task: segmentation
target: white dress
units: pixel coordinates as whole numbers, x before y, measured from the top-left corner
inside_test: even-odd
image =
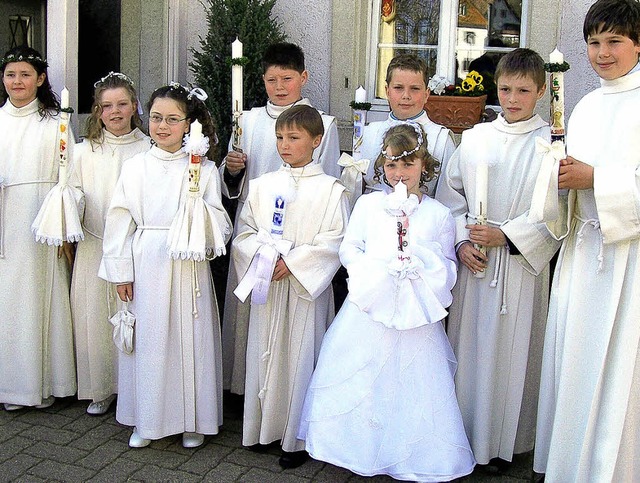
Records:
[[[284,164],[276,149],[275,123],[279,115],[291,106],[277,106],[268,102],[267,106],[253,109],[244,113],[241,119],[242,133],[242,150],[248,157],[246,169],[237,186],[231,187],[226,184],[223,176],[223,195],[229,198],[238,200],[235,223],[237,227],[243,205],[247,197],[250,181],[266,173],[277,171]],[[232,255],[230,262],[224,309],[222,334],[223,346],[224,387],[237,394],[244,394],[245,360],[248,333],[249,305],[240,303],[233,292],[238,283]],[[339,178],[341,169],[337,162],[340,156],[339,141],[335,117],[321,113],[325,132],[320,145],[314,152],[313,163],[321,165],[324,173]],[[309,99],[304,98],[295,105],[310,105]],[[224,175],[225,166],[224,161],[219,170]],[[234,237],[239,232],[234,229]]]
[[[307,387],[316,362],[323,336],[335,313],[331,281],[340,264],[337,252],[347,224],[347,202],[343,187],[335,178],[325,175],[319,165],[308,165],[302,168],[284,167],[274,173],[269,173],[251,181],[249,196],[240,217],[237,236],[233,242],[233,255],[239,279],[243,279],[250,264],[263,244],[258,235],[259,230],[270,231],[276,196],[288,190],[290,182],[295,184],[295,199],[286,203],[285,210],[283,239],[293,243],[291,250],[282,258],[292,274],[278,282],[271,282],[266,304],[245,303],[250,306],[249,334],[246,361],[246,385],[243,427],[243,444],[248,446],[258,443],[266,444],[280,439],[284,451],[298,451],[304,449],[304,442],[297,440],[301,411]]]
[[[475,462],[465,434],[455,394],[454,377],[456,362],[442,323],[455,281],[454,223],[447,208],[425,195],[415,212],[409,216],[409,245],[413,268],[400,276],[389,264],[397,260],[397,239],[396,218],[385,211],[385,192],[376,192],[362,197],[356,203],[340,251],[340,258],[349,273],[349,296],[325,336],[317,366],[307,392],[299,437],[306,440],[306,448],[312,457],[343,467],[364,476],[386,474],[401,480],[443,481],[461,477],[472,472]]]
[[[640,257],[640,101],[640,71],[611,81],[602,80],[600,88],[586,95],[574,109],[568,125],[567,151],[569,155],[594,167],[594,189],[569,191],[569,210],[570,230],[564,241],[554,276],[546,334],[540,397],[539,419],[534,468],[537,472],[546,472],[548,482],[623,482],[640,481]]]
[[[377,183],[374,179],[374,164],[381,151],[384,134],[392,126],[400,122],[390,112],[388,120],[370,123],[364,128],[363,143],[361,148],[362,158],[371,160],[367,173],[364,177],[367,192],[382,190],[383,182]],[[428,151],[434,158],[440,162],[440,173],[444,173],[449,159],[455,150],[455,144],[452,132],[447,128],[432,121],[424,110],[420,115],[411,120],[421,125],[426,134],[427,146]],[[434,197],[438,178],[437,176],[427,184],[427,192],[430,197]]]
[[[222,392],[219,320],[208,261],[174,260],[167,253],[168,231],[184,197],[188,196],[188,156],[181,150],[172,154],[153,146],[149,151],[137,155],[124,163],[107,215],[104,239],[104,253],[99,276],[113,283],[133,282],[133,301],[129,303],[129,309],[136,317],[133,354],[119,354],[117,419],[120,423],[136,427],[141,438],[158,439],[175,433],[190,432],[215,435],[222,420]],[[216,215],[221,231],[228,237],[231,231],[230,221],[221,204],[219,175],[213,162],[205,161],[202,166],[200,185],[204,201]],[[200,297],[195,291],[199,285]]]
[[[58,181],[58,165],[56,151],[58,117],[41,117],[38,111],[38,99],[25,106],[17,109],[8,100],[0,110],[0,284],[1,337],[0,342],[0,402],[30,406],[41,404],[42,400],[50,396],[65,397],[76,393],[76,381],[71,316],[69,298],[69,272],[65,259],[57,257],[57,247],[35,242],[31,226],[46,195]]]
[[[85,204],[83,222],[84,240],[78,243],[75,260],[71,288],[71,305],[73,317],[78,381],[78,398],[100,401],[117,392],[117,350],[112,340],[112,326],[108,321],[117,310],[117,295],[113,286],[98,277],[98,271],[102,257],[102,244],[106,214],[124,161],[150,148],[149,138],[136,128],[130,133],[118,137],[103,129],[103,142],[92,144],[88,139],[75,147],[73,184],[81,188],[84,194]]]
[[[487,252],[489,259],[484,278],[476,278],[466,266],[460,264],[458,281],[453,291],[454,300],[448,320],[448,334],[458,361],[456,384],[458,398],[466,429],[475,457],[480,464],[486,464],[495,456],[511,462],[513,454],[533,450],[540,368],[549,289],[549,262],[559,245],[541,223],[528,223],[528,215],[536,179],[543,155],[536,152],[536,138],[541,137],[548,142],[550,137],[549,125],[537,115],[528,120],[510,124],[501,115],[495,121],[478,125],[463,133],[460,146],[449,162],[447,170],[440,178],[436,198],[450,208],[456,222],[456,245],[470,238],[465,225],[474,223],[476,200],[476,164],[480,159],[489,164],[487,210],[488,224],[501,229],[521,254],[512,254],[506,246],[490,248]]]

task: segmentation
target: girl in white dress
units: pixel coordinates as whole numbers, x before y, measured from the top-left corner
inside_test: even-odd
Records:
[[[189,91],[177,83],[155,90],[148,105],[150,113],[150,135],[155,145],[151,149],[124,162],[107,216],[100,277],[115,284],[121,301],[129,300],[128,310],[136,316],[133,353],[119,352],[117,422],[135,427],[129,441],[131,447],[146,447],[152,440],[183,432],[182,445],[195,448],[203,443],[205,434],[217,434],[222,421],[222,380],[219,318],[208,261],[202,252],[198,257],[186,252],[169,254],[171,226],[189,202],[199,209],[197,221],[195,207],[189,228],[207,240],[206,256],[211,257],[224,253],[224,245],[231,235],[231,223],[221,203],[219,174],[214,163],[204,157],[199,170],[199,190],[192,191],[190,160],[183,147],[183,137],[198,120],[202,127],[202,133],[209,138],[213,149],[215,141],[215,129],[203,101],[206,95],[199,89]]]
[[[10,50],[0,60],[2,83],[0,90],[0,213],[0,323],[2,334],[0,341],[0,401],[7,410],[17,410],[24,406],[47,407],[54,403],[55,398],[75,395],[76,380],[69,292],[70,275],[66,257],[58,257],[70,244],[59,247],[35,242],[31,227],[48,192],[57,184],[59,164],[56,152],[60,105],[49,84],[46,60],[32,48],[21,46]],[[68,136],[68,151],[73,151],[73,135]]]
[[[382,151],[376,162],[376,173],[391,189],[362,196],[355,205],[340,252],[340,258],[349,275],[349,296],[324,338],[317,366],[307,393],[299,437],[306,440],[306,448],[312,457],[343,467],[364,476],[386,474],[400,480],[445,481],[472,473],[475,461],[467,440],[455,394],[454,377],[456,362],[442,323],[452,299],[451,291],[456,279],[456,258],[454,248],[454,222],[447,208],[422,193],[421,188],[433,176],[438,164],[427,152],[425,134],[417,123],[404,123],[390,127],[384,137]]]
[[[90,116],[87,121],[87,135],[83,143],[79,144],[74,151],[74,184],[81,188],[85,197],[83,224],[84,240],[78,244],[74,266],[71,290],[71,305],[74,327],[78,381],[78,398],[91,400],[86,412],[92,415],[104,414],[114,400],[117,389],[117,351],[112,340],[112,326],[108,321],[117,309],[115,288],[97,276],[102,256],[102,243],[106,214],[124,160],[150,148],[149,138],[140,129],[142,125],[139,113],[137,95],[130,78],[122,73],[111,72],[95,83],[94,100]]]

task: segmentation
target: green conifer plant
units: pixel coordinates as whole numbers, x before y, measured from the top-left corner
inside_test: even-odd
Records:
[[[206,103],[216,123],[220,145],[219,153],[223,158],[226,153],[231,133],[232,118],[231,99],[231,44],[237,36],[243,44],[243,54],[246,59],[243,68],[243,101],[245,110],[266,104],[267,98],[262,77],[261,59],[264,51],[268,45],[287,40],[281,25],[271,14],[276,0],[205,0],[204,4],[207,12],[208,31],[206,37],[200,40],[200,50],[193,49],[194,59],[190,67],[195,76],[196,85],[204,89],[209,95]]]

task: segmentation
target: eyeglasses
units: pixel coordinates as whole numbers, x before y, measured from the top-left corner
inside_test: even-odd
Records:
[[[150,123],[159,124],[164,120],[167,125],[174,126],[181,122],[186,120],[188,117],[183,118],[179,118],[174,116],[165,117],[153,114],[149,118]]]

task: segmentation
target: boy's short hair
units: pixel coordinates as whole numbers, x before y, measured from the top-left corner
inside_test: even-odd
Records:
[[[527,48],[517,48],[503,56],[498,63],[495,73],[496,84],[502,75],[511,75],[528,76],[533,79],[538,89],[542,88],[545,84],[546,80],[546,75],[544,65],[544,61],[539,54],[532,50]]]
[[[391,81],[393,72],[396,70],[405,70],[422,74],[426,88],[429,82],[428,69],[426,62],[415,54],[400,54],[393,57],[387,68],[386,79],[387,86]]]
[[[635,0],[597,0],[589,9],[585,17],[583,28],[583,34],[585,42],[590,35],[605,32],[610,32],[630,38],[636,45],[640,43],[640,4]]]
[[[262,66],[263,74],[265,74],[268,68],[275,66],[285,69],[292,69],[300,73],[304,72],[305,68],[305,63],[304,54],[301,48],[295,44],[282,42],[284,43],[276,43],[267,47],[262,58]]]
[[[282,128],[290,127],[294,126],[298,128],[306,131],[313,137],[320,135],[324,135],[324,127],[321,115],[315,108],[307,105],[297,105],[286,110],[277,118],[275,126],[276,131]]]

